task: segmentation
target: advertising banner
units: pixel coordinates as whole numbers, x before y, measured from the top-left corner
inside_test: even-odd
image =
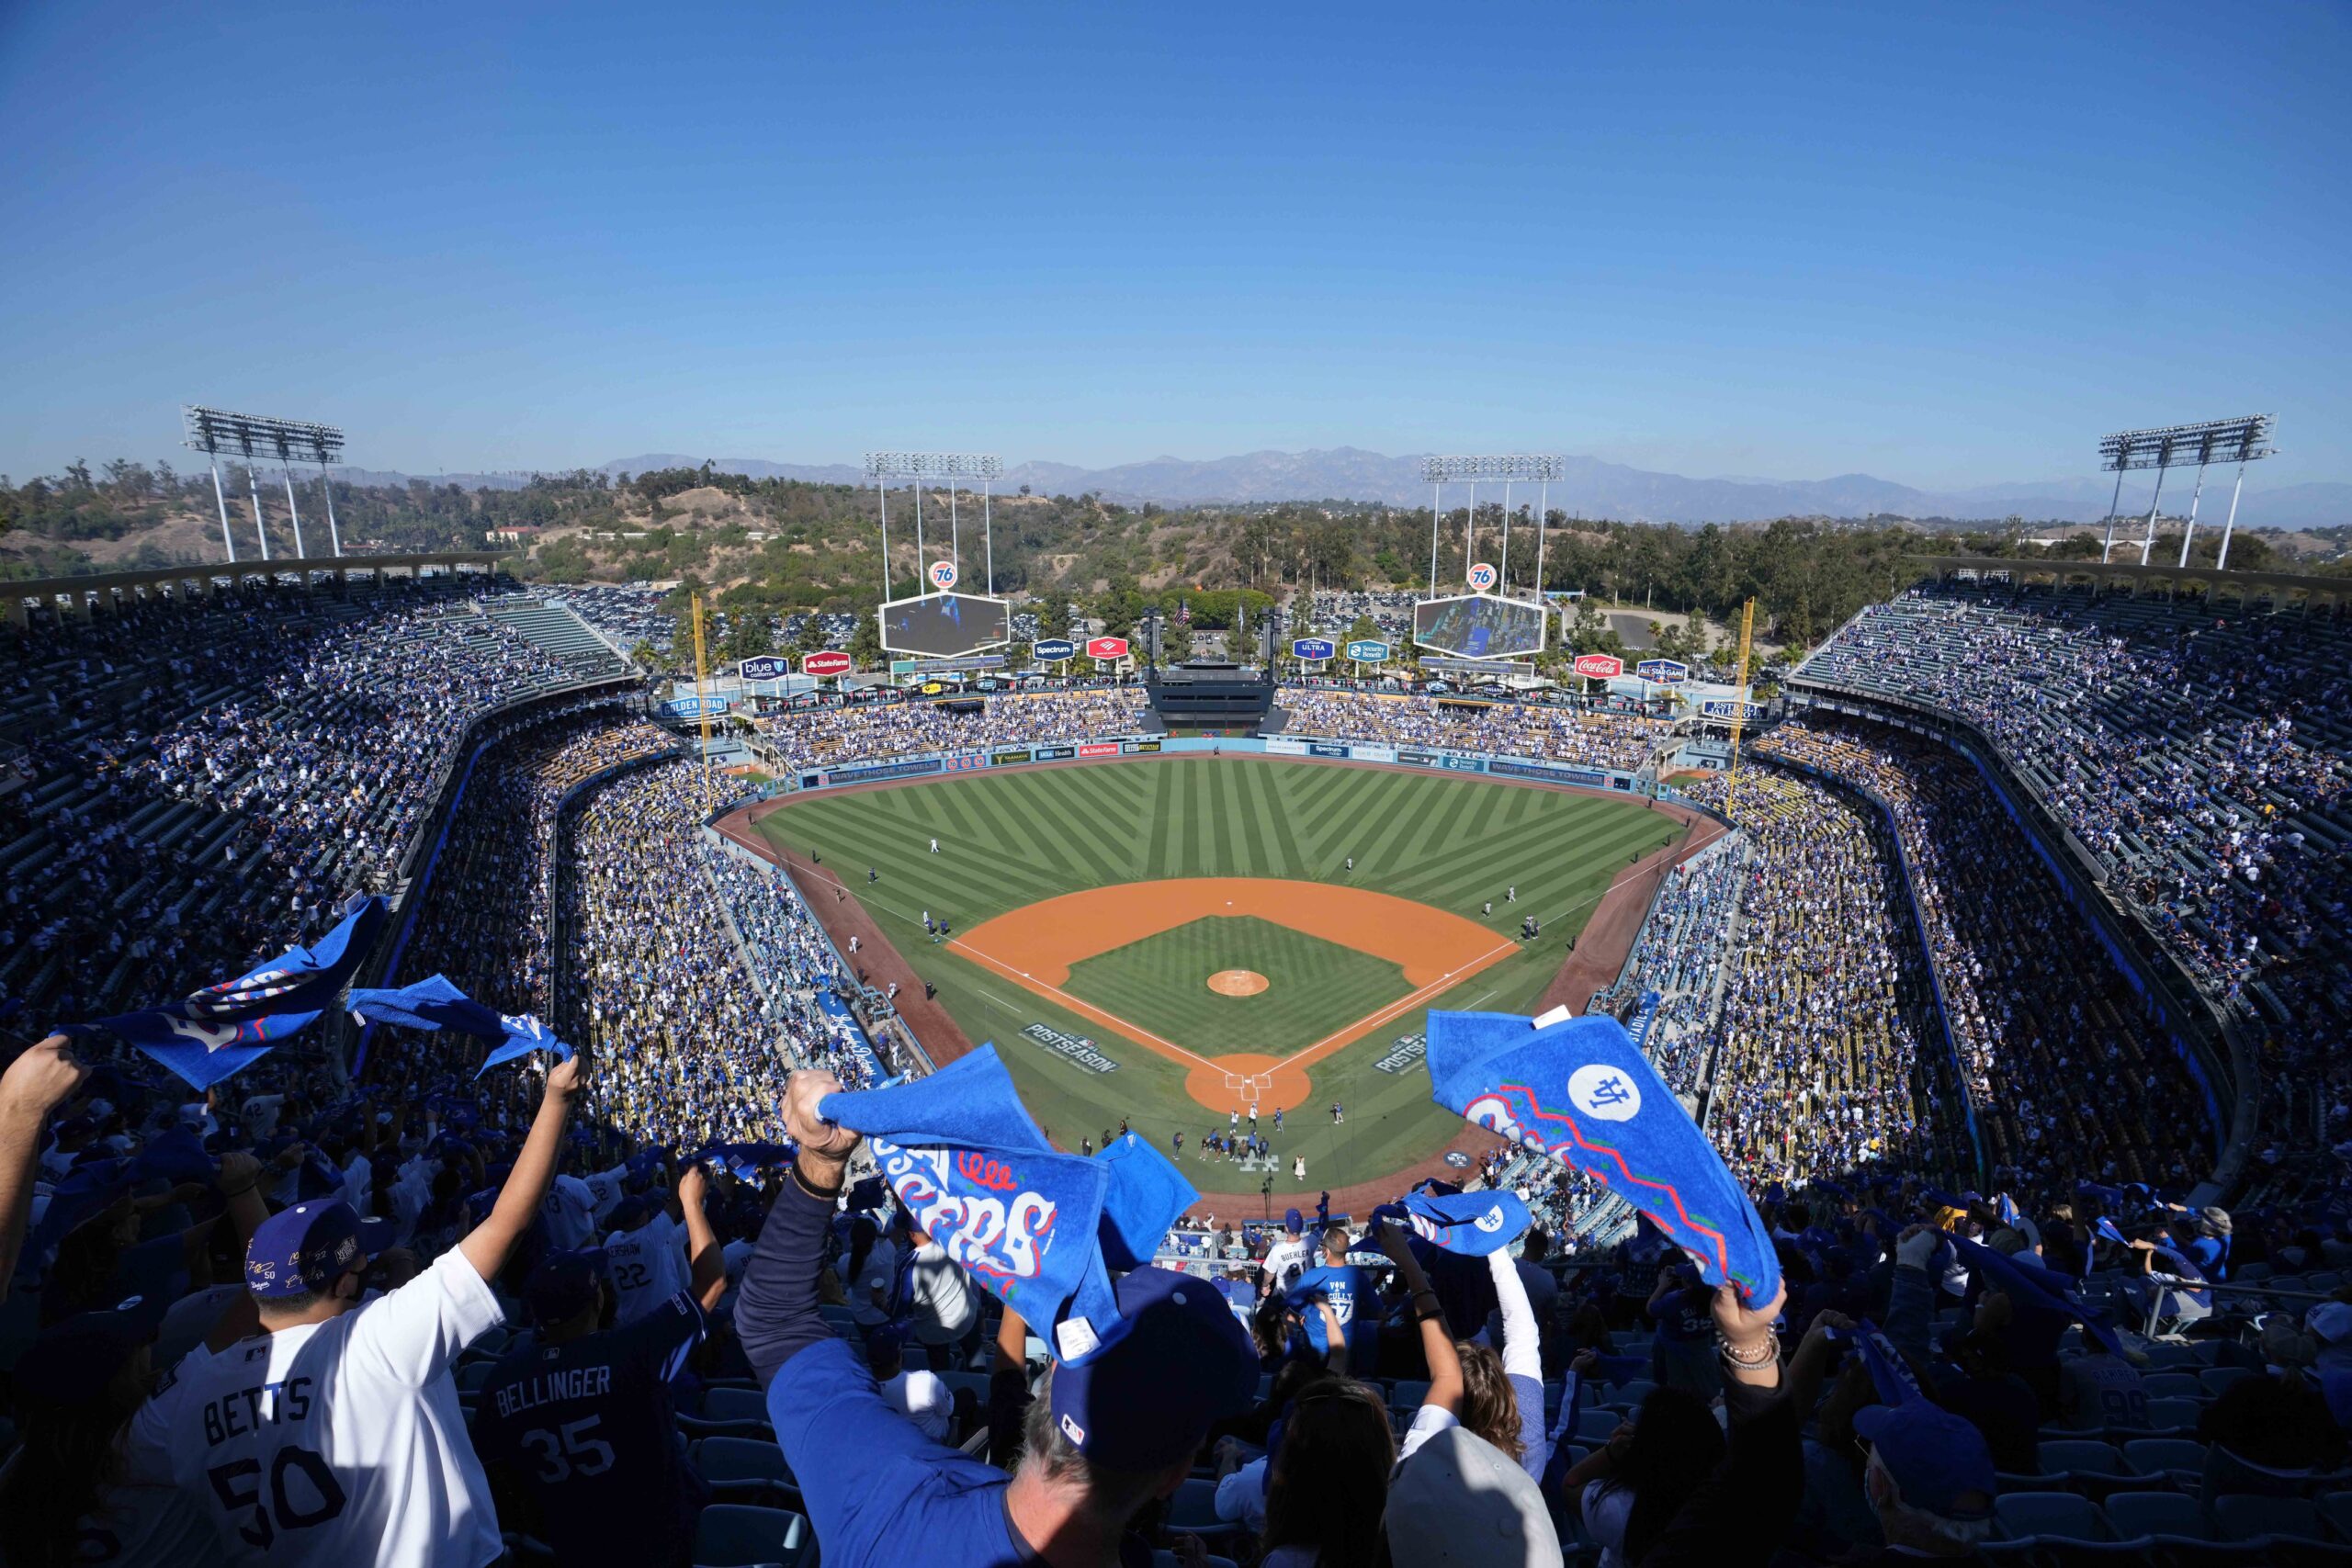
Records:
[[[1077,748],[1077,755],[1082,758],[1114,756],[1120,754],[1120,745],[1114,742],[1083,743]]]
[[[931,758],[915,761],[830,770],[827,784],[835,785],[937,773],[944,770],[941,759]]]
[[[1319,661],[1328,660],[1335,657],[1335,645],[1330,639],[1319,637],[1295,637],[1291,646],[1293,657],[1303,661]]]
[[[1397,751],[1394,747],[1356,743],[1351,747],[1353,759],[1365,761],[1392,762],[1397,761]]]
[[[1598,772],[1500,760],[1487,762],[1487,771],[1493,775],[1533,779],[1598,788],[1607,787],[1611,782],[1609,774]]]
[[[1398,749],[1394,752],[1394,760],[1400,762],[1427,767],[1443,766],[1443,760],[1435,753],[1411,750]]]
[[[1001,766],[1025,763],[1032,761],[1032,752],[1025,749],[997,751],[989,754],[990,764]]]
[[[1144,741],[1129,741],[1121,743],[1121,751],[1131,754],[1156,753],[1161,751],[1162,744],[1159,740],[1146,740]]]
[[[1071,759],[1076,755],[1075,748],[1062,744],[1062,746],[1042,746],[1035,749],[1035,761],[1043,761]]]
[[[1615,656],[1595,653],[1581,655],[1574,660],[1573,669],[1577,675],[1595,679],[1611,679],[1623,674],[1623,661]]]
[[[1350,748],[1342,743],[1310,743],[1308,750],[1310,754],[1320,757],[1344,759],[1350,757]]]
[[[948,773],[980,770],[988,766],[988,760],[985,754],[977,752],[956,754],[942,760],[942,771]]]
[[[830,677],[849,673],[853,667],[853,659],[847,652],[840,650],[819,650],[806,655],[802,661],[802,673],[814,677]]]
[[[1764,705],[1751,702],[1744,703],[1732,699],[1711,699],[1700,702],[1699,708],[1702,716],[1709,718],[1727,720],[1736,717],[1747,721],[1761,719],[1765,712]]]
[[[1642,679],[1659,683],[1679,683],[1688,680],[1690,673],[1688,666],[1678,660],[1661,658],[1640,660],[1635,667],[1635,673]]]
[[[1088,640],[1085,646],[1086,655],[1092,660],[1110,662],[1128,656],[1130,644],[1126,638],[1113,637],[1098,637]]]
[[[788,660],[775,656],[760,656],[741,660],[739,667],[740,677],[746,681],[763,681],[778,679],[789,673]]]
[[[1023,1034],[1045,1049],[1090,1072],[1106,1074],[1117,1070],[1118,1064],[1102,1055],[1090,1038],[1063,1032],[1040,1022],[1033,1022],[1022,1031]]]
[[[1377,664],[1385,662],[1391,655],[1390,645],[1384,641],[1365,639],[1348,642],[1346,646],[1346,658],[1354,661]]]
[[[1264,747],[1266,751],[1271,754],[1298,756],[1309,755],[1307,742],[1295,738],[1280,736],[1265,737]]]
[[[1041,662],[1057,662],[1067,660],[1074,657],[1077,651],[1077,644],[1067,637],[1038,638],[1032,646],[1033,658]]]

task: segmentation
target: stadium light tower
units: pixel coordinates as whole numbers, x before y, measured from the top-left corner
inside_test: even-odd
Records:
[[[2216,569],[2223,570],[2246,464],[2276,454],[2269,441],[2275,431],[2275,418],[2267,413],[2179,425],[2122,432],[2103,437],[2100,443],[2101,468],[2118,475],[2102,551],[2103,565],[2112,550],[2122,476],[2129,471],[2155,469],[2156,480],[2143,536],[2140,564],[2146,565],[2154,539],[2164,472],[2172,467],[2196,466],[2197,477],[2177,567],[2188,565],[2205,470],[2211,463],[2236,461],[2238,471]]]
[[[321,466],[334,555],[343,555],[333,509],[330,464],[342,458],[345,436],[339,428],[315,423],[243,414],[199,405],[187,405],[184,410],[187,434],[184,445],[209,456],[228,558],[236,559],[216,461],[223,452],[241,456],[247,464],[254,516],[263,561],[269,560],[269,551],[258,498],[256,458],[274,456],[281,464],[299,558],[306,558],[290,464],[297,459]]]
[[[960,568],[960,544],[956,509],[956,480],[979,479],[984,509],[984,566],[987,594],[993,595],[991,481],[1002,477],[1004,464],[997,455],[952,452],[866,452],[864,461],[865,474],[877,484],[883,544],[883,600],[891,598],[888,559],[887,489],[892,478],[911,478],[915,482],[915,512],[918,538],[918,570],[921,575],[925,547],[922,516],[922,482],[927,479],[945,479],[950,491],[951,561]]]
[[[1442,484],[1455,480],[1466,481],[1470,488],[1465,538],[1465,574],[1471,566],[1475,542],[1476,487],[1480,480],[1503,482],[1505,489],[1503,538],[1498,586],[1507,592],[1510,585],[1509,562],[1510,513],[1510,487],[1515,481],[1539,482],[1538,529],[1538,559],[1534,587],[1539,600],[1543,592],[1544,557],[1549,482],[1564,477],[1565,460],[1557,455],[1513,454],[1476,456],[1431,456],[1421,458],[1421,478],[1432,485],[1432,544],[1430,588],[1436,592],[1438,536]]]

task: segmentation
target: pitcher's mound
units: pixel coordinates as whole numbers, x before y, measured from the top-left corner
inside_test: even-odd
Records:
[[[1258,994],[1268,988],[1269,983],[1265,976],[1253,971],[1231,969],[1212,974],[1206,981],[1208,988],[1220,995],[1239,997]]]

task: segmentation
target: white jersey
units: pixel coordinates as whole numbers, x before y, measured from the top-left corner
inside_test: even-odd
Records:
[[[1295,1283],[1307,1263],[1308,1250],[1304,1238],[1286,1237],[1272,1246],[1262,1267],[1273,1280],[1275,1290],[1282,1291]]]
[[[682,1260],[681,1228],[665,1213],[658,1214],[634,1232],[611,1234],[605,1245],[607,1265],[616,1293],[616,1326],[637,1322],[688,1286],[689,1279]]]
[[[359,1568],[365,1564],[446,1564],[481,1568],[503,1552],[487,1480],[469,1440],[449,1366],[464,1348],[503,1320],[494,1296],[460,1251],[452,1249],[411,1282],[372,1303],[323,1322],[248,1338],[217,1354],[192,1352],[132,1420],[130,1442],[133,1465],[151,1465],[160,1454],[176,1485],[199,1499],[232,1562],[281,1568]]]
[[[601,1224],[625,1195],[624,1181],[628,1174],[628,1166],[623,1164],[605,1172],[594,1174],[583,1179],[592,1196],[594,1219]]]

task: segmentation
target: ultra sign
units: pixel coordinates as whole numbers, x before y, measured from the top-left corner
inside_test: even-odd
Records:
[[[1291,648],[1294,658],[1305,661],[1329,660],[1335,656],[1335,646],[1330,639],[1317,637],[1295,638]]]

